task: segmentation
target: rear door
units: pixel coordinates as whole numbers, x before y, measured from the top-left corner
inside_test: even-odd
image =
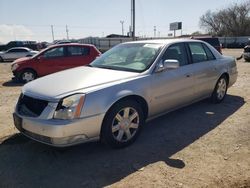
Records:
[[[192,66],[189,62],[186,50],[184,43],[178,43],[172,45],[168,47],[163,56],[161,62],[168,59],[177,60],[180,62],[180,67],[175,69],[166,70],[162,72],[154,73],[152,75],[151,92],[152,90],[152,110],[151,115],[153,115],[176,108],[191,102],[195,99],[194,90],[195,84],[193,74]]]
[[[82,66],[88,64],[93,60],[90,54],[90,47],[80,46],[66,46],[66,56],[64,62],[64,69],[73,68],[73,67]]]
[[[194,63],[193,69],[196,87],[195,88],[195,96],[198,98],[202,98],[210,95],[212,92],[215,86],[216,81],[218,76],[218,72],[216,68],[216,61],[217,61],[215,57],[210,50],[204,43],[196,42],[189,42],[187,44],[190,54],[193,65]]]

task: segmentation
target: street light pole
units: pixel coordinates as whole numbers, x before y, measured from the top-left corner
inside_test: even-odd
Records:
[[[54,34],[53,25],[51,25],[51,29],[53,42],[54,42]]]
[[[124,22],[123,20],[121,21],[120,22],[122,26],[122,35],[124,35],[124,24],[123,26]]]
[[[132,33],[132,37],[134,41],[135,39],[135,0],[131,0],[131,22],[132,32],[131,30]]]
[[[67,24],[66,26],[66,32],[67,40],[69,40],[69,32]]]

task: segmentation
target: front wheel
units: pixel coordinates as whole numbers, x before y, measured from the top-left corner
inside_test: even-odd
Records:
[[[4,62],[3,58],[0,56],[0,62]]]
[[[136,139],[137,138],[144,123],[145,122],[143,112],[140,106],[137,102],[129,100],[125,100],[127,101],[122,101],[114,105],[107,113],[104,119],[101,132],[101,138],[105,143],[114,148],[120,148],[125,147],[133,143]]]
[[[217,82],[214,90],[211,97],[213,103],[220,103],[225,97],[227,91],[228,85],[228,81],[225,75],[221,76]]]
[[[27,83],[34,80],[36,78],[36,74],[33,70],[27,69],[28,70],[24,70],[21,74],[20,77],[20,81],[24,83]]]

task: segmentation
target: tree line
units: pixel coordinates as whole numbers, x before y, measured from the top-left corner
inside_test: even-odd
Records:
[[[212,12],[211,10],[208,10],[205,14],[200,17],[200,26],[204,29],[211,35],[222,36],[250,36],[250,2],[249,0],[240,4],[234,4],[226,8],[216,11]]]

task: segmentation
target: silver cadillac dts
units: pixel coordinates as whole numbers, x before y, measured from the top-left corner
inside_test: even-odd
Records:
[[[13,115],[15,125],[19,131],[28,137],[43,143],[55,146],[62,147],[99,139],[111,146],[117,148],[126,146],[134,142],[146,120],[148,120],[168,112],[206,98],[210,97],[212,102],[219,103],[224,99],[228,88],[235,83],[237,76],[236,62],[234,58],[223,56],[207,43],[190,39],[172,39],[170,40],[153,40],[130,42],[118,45],[105,53],[87,66],[75,68],[60,72],[38,79],[27,84],[23,87]]]

